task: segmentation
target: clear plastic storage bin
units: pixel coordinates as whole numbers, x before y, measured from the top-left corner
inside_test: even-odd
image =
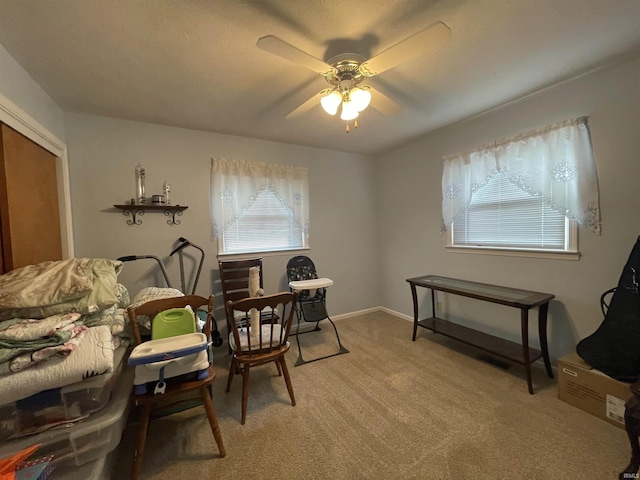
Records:
[[[6,457],[27,447],[36,444],[41,444],[35,456],[54,455],[53,461],[57,467],[75,465],[79,466],[96,460],[108,454],[119,444],[128,417],[133,380],[133,368],[125,366],[117,379],[110,401],[106,407],[90,415],[84,420],[71,424],[54,428],[50,430],[33,435],[3,442],[0,446],[0,457]]]
[[[44,431],[59,425],[83,419],[105,407],[109,402],[123,365],[126,348],[120,348],[114,352],[114,363],[116,367],[112,373],[96,376],[74,384],[41,392],[24,399],[9,403],[0,406],[0,441],[9,440]]]

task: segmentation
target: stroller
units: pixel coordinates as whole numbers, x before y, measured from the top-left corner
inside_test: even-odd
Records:
[[[295,335],[298,347],[299,356],[294,366],[297,366],[349,352],[341,343],[336,326],[328,314],[326,307],[326,289],[333,284],[333,280],[326,278],[318,278],[315,266],[311,259],[305,256],[297,256],[290,259],[287,264],[287,276],[290,289],[299,292],[298,305],[296,309],[297,317],[297,325]],[[330,322],[335,332],[339,350],[335,353],[310,360],[304,360],[300,343],[299,334],[320,331],[319,322],[325,319]],[[305,322],[317,323],[315,328],[306,332],[299,332],[301,319]]]
[[[183,237],[179,237],[178,241],[179,243],[177,247],[173,249],[169,256],[172,256],[177,253],[179,257],[181,291],[187,296],[187,286],[185,280],[183,250],[188,247],[196,248],[200,253],[200,259],[190,294],[194,296],[203,265],[205,254],[202,248]],[[165,267],[161,259],[153,255],[132,255],[118,258],[119,261],[126,262],[149,259],[154,260],[158,265],[168,289],[173,287]],[[214,347],[219,347],[224,343],[217,327],[217,323],[214,318],[212,325],[211,340]],[[195,313],[199,319],[203,321],[206,317],[207,313],[203,310],[198,309]]]

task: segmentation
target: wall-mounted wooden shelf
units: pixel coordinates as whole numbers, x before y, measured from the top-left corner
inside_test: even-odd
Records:
[[[127,220],[127,225],[140,225],[142,222],[139,217],[144,215],[146,211],[155,212],[163,212],[166,217],[172,217],[167,220],[167,224],[172,225],[179,225],[180,221],[176,220],[176,216],[182,216],[184,210],[188,208],[187,206],[175,205],[151,204],[139,204],[130,205],[114,205],[114,207],[123,211],[123,215],[131,218]]]

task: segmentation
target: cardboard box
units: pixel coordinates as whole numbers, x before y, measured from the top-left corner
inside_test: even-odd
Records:
[[[624,428],[624,422],[625,402],[631,397],[630,384],[616,380],[593,368],[589,365],[576,353],[570,353],[559,359],[558,374],[558,387],[560,400],[564,401],[584,411],[600,418],[620,428]]]

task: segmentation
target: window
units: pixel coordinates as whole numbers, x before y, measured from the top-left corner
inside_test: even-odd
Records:
[[[443,177],[443,230],[449,230],[448,246],[462,249],[567,253],[577,254],[577,224],[582,225],[595,231],[600,231],[599,201],[595,168],[585,116],[521,135],[514,138],[445,158]]]
[[[308,219],[308,174],[306,168],[254,162],[247,162],[228,159],[213,159],[211,173],[211,194],[212,234],[218,240],[218,254],[233,254],[278,251],[307,248],[309,224]]]
[[[548,251],[576,251],[576,245],[570,244],[570,239],[575,238],[571,233],[571,225],[575,224],[562,214],[552,209],[544,203],[542,197],[530,195],[511,183],[505,174],[497,174],[480,190],[473,196],[469,206],[452,225],[450,245],[463,247],[517,249],[524,249]]]

